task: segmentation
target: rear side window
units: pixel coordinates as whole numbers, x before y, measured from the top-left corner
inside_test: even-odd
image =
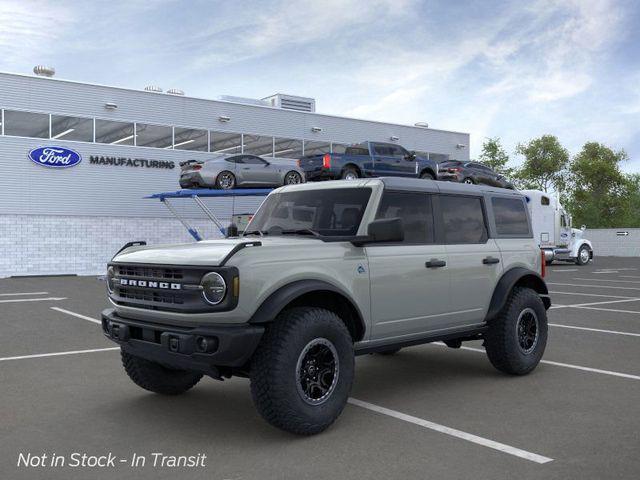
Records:
[[[431,196],[423,193],[407,193],[401,192],[385,191],[382,198],[376,217],[378,219],[401,218],[404,228],[404,243],[413,244],[427,244],[434,243],[434,222],[433,218]]]
[[[362,147],[358,146],[359,147],[347,147],[346,150],[346,155],[350,155],[355,156],[360,155],[367,156],[369,155],[369,151],[366,147]]]
[[[450,244],[476,244],[485,243],[488,237],[481,199],[477,197],[471,197],[447,195],[440,196],[440,208],[442,215],[444,229],[445,243]]]
[[[493,197],[492,204],[496,227],[497,235],[522,236],[529,236],[530,234],[525,205],[521,199],[517,198],[505,198]]]

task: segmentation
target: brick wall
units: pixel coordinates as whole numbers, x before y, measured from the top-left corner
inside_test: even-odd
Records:
[[[17,275],[38,275],[71,274],[87,275],[102,274],[106,271],[105,265],[126,242],[137,240],[143,240],[150,244],[159,244],[193,242],[192,238],[180,222],[172,218],[59,216],[41,215],[0,215],[0,278]],[[217,238],[221,236],[213,224],[208,220],[189,219],[205,239]],[[225,226],[230,219],[221,218]]]

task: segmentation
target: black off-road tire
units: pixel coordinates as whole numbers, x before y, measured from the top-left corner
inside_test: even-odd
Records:
[[[380,355],[389,356],[397,354],[402,348],[400,347],[394,347],[396,348],[391,348],[387,350],[383,350],[378,352],[375,352],[379,354]]]
[[[257,410],[266,421],[276,427],[295,434],[306,435],[316,434],[328,428],[340,414],[346,404],[352,385],[354,374],[354,352],[352,339],[345,325],[337,315],[325,309],[313,307],[299,307],[284,311],[269,325],[252,359],[250,376],[252,397]],[[336,383],[320,404],[311,405],[304,398],[300,380],[298,366],[306,347],[318,339],[328,340],[333,346],[338,358]]]
[[[341,173],[341,178],[344,179],[352,180],[360,178],[360,174],[359,174],[358,170],[353,167],[348,166],[343,169]]]
[[[489,359],[493,366],[500,371],[514,375],[523,375],[531,372],[539,363],[546,347],[548,330],[546,310],[540,296],[533,290],[528,288],[514,287],[504,307],[497,317],[490,321],[488,331],[485,335],[485,348]],[[524,323],[533,312],[537,318],[537,335],[535,343],[527,353],[520,344],[517,328],[521,314]]]
[[[420,174],[420,179],[424,179],[435,180],[435,176],[430,172],[426,171]]]
[[[185,392],[197,384],[203,375],[195,372],[170,369],[159,364],[130,354],[121,349],[121,356],[123,365],[126,372],[132,381],[142,388],[155,393],[166,395],[177,395]]]

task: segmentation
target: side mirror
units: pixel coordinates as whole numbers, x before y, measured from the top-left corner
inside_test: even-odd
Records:
[[[225,232],[225,237],[227,238],[231,238],[238,237],[239,235],[238,228],[236,224],[235,223],[231,223],[227,228]]]
[[[582,225],[581,228],[582,231],[585,231],[587,227],[585,226],[587,225]]]
[[[404,234],[403,223],[400,218],[392,218],[390,219],[380,219],[372,221],[368,226],[368,238],[364,243],[400,242],[404,241]]]
[[[415,151],[411,151],[406,155],[404,156],[405,160],[411,161],[415,160],[416,156],[416,152]]]

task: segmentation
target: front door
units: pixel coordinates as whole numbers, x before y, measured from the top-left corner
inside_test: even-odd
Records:
[[[494,239],[488,238],[487,225],[482,196],[474,196],[440,195],[438,199],[450,274],[452,312],[457,326],[473,325],[484,321],[494,289],[502,272],[501,254]]]
[[[427,333],[449,327],[452,320],[450,315],[449,288],[450,282],[447,253],[444,245],[435,244],[432,195],[425,193],[385,191],[376,218],[402,218],[406,238],[399,244],[373,244],[366,247],[370,274],[372,331],[371,340],[400,341],[423,336]]]

